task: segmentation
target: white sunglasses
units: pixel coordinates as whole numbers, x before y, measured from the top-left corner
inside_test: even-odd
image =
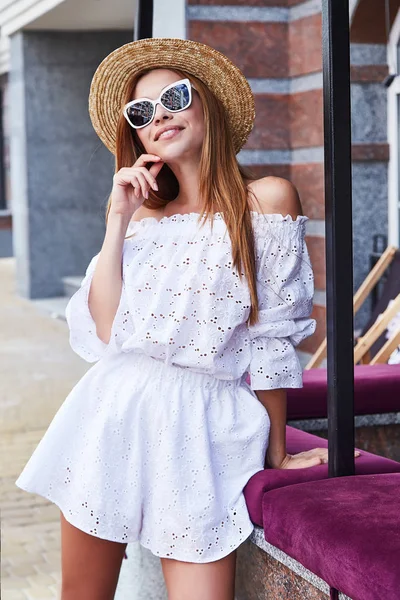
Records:
[[[153,100],[145,97],[130,101],[124,106],[123,111],[124,116],[133,129],[140,129],[150,124],[154,118],[157,104],[161,104],[165,109],[173,113],[182,111],[189,107],[192,101],[192,87],[194,87],[189,80],[186,78],[175,82],[163,88],[157,100]]]

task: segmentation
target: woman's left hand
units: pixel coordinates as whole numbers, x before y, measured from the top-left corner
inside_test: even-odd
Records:
[[[328,462],[328,448],[315,448],[310,450],[301,452],[297,454],[291,455],[287,453],[285,457],[279,462],[275,464],[268,459],[268,454],[265,461],[265,468],[284,469],[294,469],[305,468],[323,464]],[[357,457],[361,454],[358,450],[354,450],[354,456]]]

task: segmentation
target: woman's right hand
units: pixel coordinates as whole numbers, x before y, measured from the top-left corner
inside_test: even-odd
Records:
[[[150,154],[142,154],[137,160],[132,167],[122,167],[113,177],[113,186],[111,194],[111,201],[110,214],[117,214],[125,216],[130,219],[135,211],[140,207],[148,196],[148,193],[151,188],[157,191],[158,187],[156,179],[164,163],[160,157]],[[149,170],[145,166],[148,162],[155,162]]]
[[[324,463],[328,463],[328,449],[318,447],[292,455],[287,453],[284,458],[275,463],[270,459],[267,450],[267,454],[264,468],[287,469],[297,469],[310,467],[319,465]],[[361,455],[360,451],[355,449],[354,452],[355,459]]]

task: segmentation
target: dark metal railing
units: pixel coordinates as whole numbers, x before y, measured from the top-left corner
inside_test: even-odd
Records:
[[[373,250],[370,256],[370,270],[372,270],[386,249],[388,244],[387,236],[383,234],[375,234],[373,237]],[[372,312],[376,306],[382,289],[387,279],[387,269],[382,276],[379,281],[371,291],[371,305],[370,312],[372,315]]]
[[[1,85],[0,90],[0,210],[4,210],[7,209],[6,189],[5,178],[6,180],[5,157],[5,149],[3,125],[3,101],[4,95],[3,88]]]
[[[325,172],[326,277],[327,307],[327,367],[328,389],[328,468],[330,477],[350,475],[355,474],[354,453],[355,436],[354,429],[354,364],[353,269],[351,151],[350,70],[349,0],[323,0],[322,7],[323,37],[324,150]],[[338,589],[330,588],[330,600],[337,600],[339,595]]]
[[[327,306],[327,351],[329,476],[354,475],[354,373],[353,290],[352,197],[351,173],[350,69],[349,0],[323,0],[322,9],[323,33],[324,134],[325,170],[326,276]]]
[[[134,35],[134,41],[141,39],[153,37],[153,0],[137,0],[137,6],[135,22]]]

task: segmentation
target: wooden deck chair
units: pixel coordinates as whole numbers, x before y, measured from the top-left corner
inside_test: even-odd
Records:
[[[388,246],[355,294],[353,301],[354,316],[370,293],[378,283],[385,271],[389,268],[389,273],[381,295],[372,312],[371,317],[358,338],[354,350],[354,363],[370,364],[385,363],[400,342],[400,330],[394,332],[388,341],[385,335],[388,324],[400,310],[400,250],[394,246]],[[326,337],[304,369],[317,368],[326,357],[327,345]],[[390,299],[393,301],[389,307]]]

